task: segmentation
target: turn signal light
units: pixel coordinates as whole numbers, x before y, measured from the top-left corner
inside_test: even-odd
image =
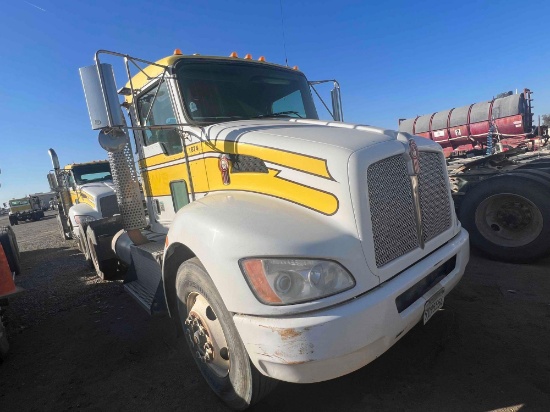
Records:
[[[181,55],[183,54],[181,50],[177,48],[176,48],[173,53],[173,55]]]
[[[236,58],[238,58],[238,56],[237,52],[232,52],[229,57]]]
[[[258,61],[263,62],[267,61],[266,60],[264,56],[260,56],[258,59]]]

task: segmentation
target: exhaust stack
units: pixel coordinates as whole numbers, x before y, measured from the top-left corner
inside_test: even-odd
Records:
[[[147,226],[137,172],[134,163],[129,139],[126,130],[126,125],[120,105],[112,65],[99,63],[98,52],[96,56],[96,64],[79,69],[83,86],[91,123],[94,130],[100,130],[99,139],[100,145],[108,151],[108,157],[124,229],[135,244],[142,244],[148,241],[139,230]]]

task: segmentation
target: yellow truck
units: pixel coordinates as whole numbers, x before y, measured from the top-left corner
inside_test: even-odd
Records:
[[[266,396],[278,381],[313,383],[336,378],[361,368],[384,353],[419,322],[428,322],[444,304],[445,297],[459,282],[469,258],[468,236],[455,215],[443,151],[437,143],[406,133],[344,122],[338,83],[333,80],[331,121],[319,120],[313,97],[321,81],[309,81],[301,71],[251,57],[184,55],[179,50],[155,63],[116,52],[97,51],[94,65],[79,69],[93,130],[99,130],[99,144],[107,150],[121,216],[93,221],[86,230],[98,274],[105,275],[111,266],[101,264],[114,258],[127,270],[123,287],[151,314],[171,315],[185,340],[201,374],[217,396],[234,409],[243,410]],[[131,129],[147,203],[149,220],[143,215],[138,176],[128,136]],[[124,86],[117,89],[113,67],[101,60],[121,58],[127,78]],[[121,107],[125,108],[131,122],[127,125]]]
[[[16,225],[20,222],[33,221],[37,221],[44,217],[44,213],[40,204],[40,200],[35,196],[29,196],[21,198],[8,200],[9,208],[9,221],[11,226]]]
[[[86,230],[89,223],[102,218],[111,217],[119,213],[118,204],[114,190],[109,162],[105,161],[98,161],[70,164],[61,169],[55,149],[48,149],[52,161],[53,171],[48,174],[48,179],[51,189],[56,193],[58,214],[57,219],[61,235],[65,239],[76,239],[80,249],[83,253],[87,261],[91,262]]]

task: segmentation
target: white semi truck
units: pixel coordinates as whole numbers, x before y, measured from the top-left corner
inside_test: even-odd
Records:
[[[179,327],[202,375],[215,393],[233,409],[244,409],[269,393],[277,380],[309,384],[335,378],[361,368],[385,352],[419,322],[427,322],[461,278],[469,258],[468,236],[455,215],[443,152],[438,144],[409,134],[343,122],[338,82],[332,92],[332,121],[319,121],[311,92],[319,82],[309,82],[299,70],[266,62],[264,58],[214,57],[182,54],[178,49],[171,55],[154,63],[115,52],[97,51],[94,65],[79,69],[93,129],[100,131],[99,142],[108,152],[121,215],[90,222],[87,231],[97,268],[116,257],[119,265],[126,267],[125,289],[151,314],[168,313]],[[132,130],[148,209],[149,223],[144,217],[128,132]],[[99,59],[122,57],[128,82],[117,91],[113,68]],[[131,123],[127,125],[121,106],[126,109]]]

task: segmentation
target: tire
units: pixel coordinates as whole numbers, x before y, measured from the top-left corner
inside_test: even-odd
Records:
[[[79,241],[78,243],[79,249],[83,254],[86,262],[90,268],[95,268],[92,260],[90,254],[90,252],[87,240],[86,234],[82,226],[79,226]]]
[[[15,234],[11,227],[0,227],[0,242],[6,255],[8,262],[11,271],[18,275],[21,273],[20,256],[19,250]]]
[[[491,258],[508,262],[531,262],[550,254],[550,191],[550,180],[526,170],[519,172],[514,172],[501,175],[482,181],[467,192],[460,206],[459,215],[460,221],[470,234],[471,244]]]
[[[185,262],[179,267],[176,279],[177,305],[180,322],[187,344],[196,363],[204,378],[211,388],[221,400],[234,410],[243,410],[259,401],[266,396],[275,388],[277,381],[261,374],[251,362],[230,314],[226,308],[221,297],[201,262],[196,257]],[[198,331],[200,342],[196,343],[192,337],[196,336]],[[208,330],[209,334],[200,334],[200,330]],[[209,344],[210,353],[204,349]],[[207,361],[203,362],[204,357],[211,357]]]
[[[102,255],[94,230],[90,227],[88,227],[86,233],[89,253],[92,264],[98,276],[103,280],[110,280],[117,279],[119,275],[118,268],[118,260],[115,258],[109,258],[105,259]]]

